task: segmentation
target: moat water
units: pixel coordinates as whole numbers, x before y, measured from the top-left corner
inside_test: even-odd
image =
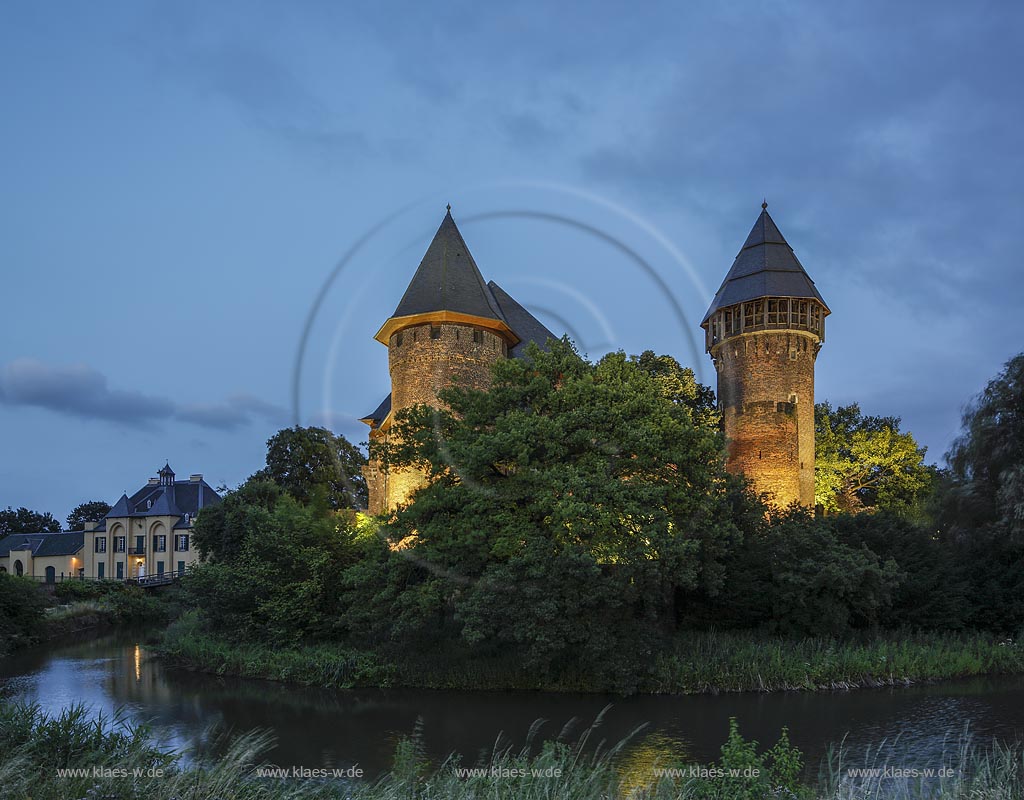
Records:
[[[869,764],[907,769],[940,769],[957,751],[966,730],[977,744],[1019,741],[1024,735],[1024,677],[989,677],[910,687],[814,693],[750,693],[692,696],[616,696],[519,692],[467,692],[411,690],[318,690],[260,681],[221,678],[170,668],[150,657],[142,638],[122,633],[78,643],[53,644],[0,660],[0,691],[4,697],[31,700],[53,714],[74,703],[86,703],[93,714],[109,714],[120,708],[133,721],[146,721],[167,745],[184,751],[188,758],[216,756],[218,731],[268,730],[277,741],[266,760],[282,766],[345,767],[360,765],[370,777],[389,767],[396,740],[411,733],[420,719],[424,749],[437,762],[453,752],[462,754],[464,764],[473,763],[500,738],[521,747],[534,720],[544,719],[539,738],[557,738],[569,722],[572,741],[610,704],[593,741],[619,742],[641,724],[647,726],[632,738],[627,753],[640,760],[664,752],[702,763],[715,759],[726,737],[730,718],[736,718],[743,736],[767,746],[775,742],[782,727],[789,727],[791,742],[803,752],[810,778],[831,752],[842,752],[843,767]]]

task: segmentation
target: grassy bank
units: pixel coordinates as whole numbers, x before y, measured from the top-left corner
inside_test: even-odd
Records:
[[[738,691],[809,690],[907,684],[990,674],[1024,674],[1024,647],[980,633],[936,634],[844,640],[824,638],[780,639],[747,632],[680,633],[667,651],[656,655],[652,674],[639,680],[638,691],[648,693],[703,693]],[[607,691],[613,687],[597,685],[581,674],[545,678],[515,665],[510,659],[479,659],[466,652],[450,649],[438,654],[409,653],[392,659],[331,643],[287,650],[260,644],[232,644],[203,631],[196,616],[190,613],[171,625],[157,650],[166,660],[196,671],[338,688],[390,686],[443,689],[589,691]]]
[[[145,623],[165,624],[181,613],[174,593],[156,595],[146,593],[137,587],[114,581],[68,581],[56,585],[52,594],[42,585],[32,580],[2,574],[0,578],[0,657],[17,649],[88,630]]]
[[[671,651],[658,657],[655,676],[650,682],[648,691],[695,693],[738,691],[809,690],[905,684],[992,674],[1024,674],[1024,648],[1011,641],[982,633],[934,633],[899,636],[890,634],[849,640],[826,638],[782,639],[747,633],[694,633],[678,636]]]
[[[985,800],[1024,798],[1024,750],[996,745],[988,749],[965,746],[945,759],[948,777],[928,783],[914,780],[853,779],[837,766],[824,770],[817,786],[802,783],[803,765],[800,752],[790,745],[785,731],[770,749],[744,739],[734,724],[717,760],[710,763],[687,763],[668,754],[638,756],[623,742],[611,748],[592,747],[601,731],[594,726],[573,743],[549,742],[517,751],[497,749],[471,765],[451,756],[441,764],[430,764],[415,736],[401,740],[394,748],[391,770],[372,780],[342,774],[341,778],[268,775],[260,757],[272,742],[256,732],[239,736],[217,762],[205,763],[200,752],[190,765],[155,743],[146,727],[134,727],[118,716],[92,720],[81,706],[67,709],[59,717],[47,717],[35,706],[0,703],[0,796],[14,800],[63,800],[70,797],[135,798],[219,798],[223,800],[282,800],[286,798],[350,798],[354,800],[442,799],[467,800],[471,798],[573,800],[605,798],[723,800],[727,799],[856,800],[884,797]]]

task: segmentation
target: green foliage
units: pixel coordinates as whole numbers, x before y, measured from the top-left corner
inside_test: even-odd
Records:
[[[0,510],[0,537],[15,533],[61,532],[60,522],[48,512],[36,512],[23,507],[13,510],[9,505],[6,510]]]
[[[266,468],[258,474],[271,480],[301,502],[309,502],[322,495],[330,507],[336,509],[366,508],[367,488],[360,468],[367,463],[364,454],[343,436],[334,434],[325,428],[294,426],[280,431],[267,441]]]
[[[728,555],[723,590],[715,597],[703,592],[687,594],[684,612],[685,623],[698,626],[759,627],[787,635],[833,635],[880,624],[890,613],[901,578],[898,563],[890,558],[882,559],[855,536],[841,537],[837,517],[813,517],[805,509],[795,506],[784,512],[773,512]]]
[[[215,674],[281,681],[332,688],[351,688],[359,686],[387,686],[391,681],[392,669],[374,654],[335,644],[323,643],[292,648],[275,643],[248,642],[240,644],[227,641],[223,636],[211,634],[197,610],[191,610],[171,624],[162,637],[157,651],[163,658],[174,664]]]
[[[275,483],[255,475],[233,491],[226,493],[222,503],[206,507],[198,515],[193,527],[193,542],[203,559],[213,563],[234,561],[238,555],[247,537],[264,522],[283,494],[283,490]]]
[[[0,750],[8,759],[14,754],[28,763],[32,777],[48,782],[53,780],[57,769],[65,768],[119,765],[128,762],[146,767],[165,767],[173,763],[174,758],[155,747],[150,740],[148,728],[141,726],[132,726],[123,715],[93,717],[86,705],[73,705],[65,709],[57,717],[48,716],[35,704],[1,704],[0,709]]]
[[[833,409],[828,402],[815,404],[815,502],[829,512],[856,512],[877,508],[916,514],[932,488],[935,477],[934,470],[924,464],[925,448],[919,447],[911,434],[900,432],[900,418],[863,415],[857,403]]]
[[[182,584],[193,605],[201,608],[211,627],[226,636],[258,642],[296,643],[304,639],[335,636],[339,627],[340,572],[357,557],[356,532],[348,517],[321,505],[303,506],[287,494],[273,492],[262,482],[253,482],[229,496],[218,513],[197,522],[197,542],[202,537],[204,551],[216,540],[213,551],[220,556],[189,571]]]
[[[97,522],[103,519],[111,509],[110,505],[103,501],[91,501],[80,504],[71,512],[67,518],[67,530],[77,531],[84,529],[85,522]]]
[[[0,572],[0,656],[15,647],[35,640],[42,634],[45,611],[49,604],[47,597],[33,580]]]
[[[962,432],[947,455],[950,467],[939,502],[940,516],[945,530],[953,541],[966,577],[972,624],[996,630],[1014,631],[1024,625],[1024,353],[1008,361],[1003,370],[964,411]]]
[[[111,580],[105,581],[65,580],[54,585],[54,595],[59,602],[64,603],[89,600],[94,600],[106,597],[111,594],[122,592],[126,586],[121,582]]]
[[[176,604],[169,602],[168,592],[148,593],[137,586],[122,584],[122,590],[108,593],[100,602],[102,607],[114,623],[122,625],[141,623],[149,623],[166,624],[178,611]]]
[[[719,425],[721,418],[714,391],[709,387],[698,382],[692,369],[688,367],[682,367],[676,359],[668,355],[658,355],[648,349],[638,356],[631,357],[631,361],[654,379],[663,395],[672,402],[689,408],[695,422],[708,427],[714,427]]]
[[[266,735],[249,734],[237,736],[216,763],[186,763],[156,743],[146,726],[132,726],[122,714],[92,718],[81,705],[50,717],[33,705],[0,704],[0,793],[12,800],[63,800],[99,796],[108,800],[211,798],[227,800],[282,800],[301,797],[328,800],[383,800],[443,798],[450,800],[576,800],[620,797],[641,800],[771,800],[775,798],[838,800],[865,800],[891,794],[892,779],[876,778],[854,783],[839,761],[833,761],[817,787],[801,783],[802,753],[791,745],[785,728],[774,747],[760,752],[756,742],[745,740],[733,719],[719,758],[708,765],[671,761],[676,773],[665,772],[665,759],[627,739],[608,747],[594,747],[599,731],[597,722],[573,743],[558,741],[533,742],[539,720],[523,748],[497,747],[481,756],[470,769],[455,754],[435,765],[420,744],[419,726],[394,746],[394,767],[376,779],[352,782],[257,777],[254,770],[272,743]],[[1021,746],[995,744],[984,750],[965,740],[947,763],[954,778],[899,787],[899,797],[945,800],[1024,797],[1024,775]],[[93,767],[126,770],[126,774],[94,775]],[[57,774],[65,769],[81,769],[85,773],[75,777]]]
[[[749,631],[679,632],[668,647],[656,656],[656,674],[642,689],[654,693],[699,693],[729,691],[771,691],[801,689],[807,690],[882,686],[991,674],[1018,674],[1024,667],[1024,647],[994,635],[977,633],[865,633],[833,637],[784,637]]]
[[[694,393],[681,384],[680,369],[649,354],[633,360],[614,352],[595,364],[587,363],[565,339],[545,351],[532,347],[527,358],[498,361],[489,392],[455,387],[440,392],[447,410],[419,406],[398,412],[389,442],[374,449],[388,469],[422,468],[430,482],[382,528],[383,535],[403,548],[388,559],[376,597],[383,615],[407,631],[452,622],[469,643],[515,649],[538,671],[555,671],[583,662],[632,679],[658,636],[674,624],[676,589],[720,580],[715,567],[724,543],[741,538],[732,480],[723,469],[719,431],[694,418]]]
[[[762,556],[771,566],[766,595],[771,611],[770,627],[789,634],[837,634],[852,628],[870,627],[877,624],[884,609],[891,605],[893,593],[899,581],[898,568],[894,561],[883,561],[865,546],[851,546],[841,542],[832,525],[817,520],[801,509],[793,509],[769,526],[763,539]]]
[[[967,590],[955,552],[931,525],[914,521],[896,513],[881,511],[873,514],[843,515],[828,518],[826,523],[833,529],[840,542],[850,547],[867,548],[884,562],[893,561],[899,570],[899,584],[892,595],[892,603],[882,609],[878,621],[885,628],[938,629],[954,630],[963,626],[968,611],[966,594]]]

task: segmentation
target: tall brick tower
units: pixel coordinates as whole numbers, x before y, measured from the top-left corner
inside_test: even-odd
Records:
[[[449,209],[396,309],[373,338],[388,347],[391,392],[374,412],[361,420],[370,426],[370,440],[375,441],[388,437],[394,412],[418,404],[439,406],[438,391],[451,384],[483,389],[489,387],[493,362],[510,355],[516,357],[529,340],[543,345],[552,334],[493,281],[486,284],[453,218]],[[369,491],[369,512],[383,513],[406,501],[412,492],[423,484],[423,476],[416,471],[385,472],[373,461],[364,469]]]
[[[824,339],[824,319],[831,312],[769,214],[766,204],[714,299],[702,323],[707,349],[717,370],[718,395],[728,446],[727,467],[752,479],[756,491],[769,493],[777,506],[784,507],[795,501],[809,508],[814,506],[814,363]]]

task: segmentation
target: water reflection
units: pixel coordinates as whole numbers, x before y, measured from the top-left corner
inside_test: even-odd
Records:
[[[781,727],[788,726],[793,744],[803,750],[812,775],[830,747],[845,746],[844,765],[875,763],[938,769],[956,749],[965,725],[978,740],[1016,741],[1024,728],[1024,681],[1020,678],[983,678],[932,686],[812,694],[796,693],[621,698],[593,695],[405,690],[329,691],[202,675],[167,668],[147,656],[145,643],[136,636],[120,636],[23,652],[0,663],[0,681],[8,692],[39,703],[51,713],[75,702],[85,702],[98,713],[124,707],[134,721],[148,720],[167,745],[201,756],[215,756],[223,745],[217,741],[217,730],[271,729],[278,742],[268,758],[281,766],[361,766],[370,776],[388,767],[396,740],[410,733],[421,718],[426,752],[438,761],[454,750],[468,762],[491,752],[497,741],[521,748],[535,719],[544,718],[537,740],[561,738],[572,742],[612,702],[590,744],[611,746],[647,723],[626,748],[619,765],[626,776],[638,776],[663,762],[714,760],[728,733],[729,717],[737,718],[742,733],[768,747],[777,740]]]

